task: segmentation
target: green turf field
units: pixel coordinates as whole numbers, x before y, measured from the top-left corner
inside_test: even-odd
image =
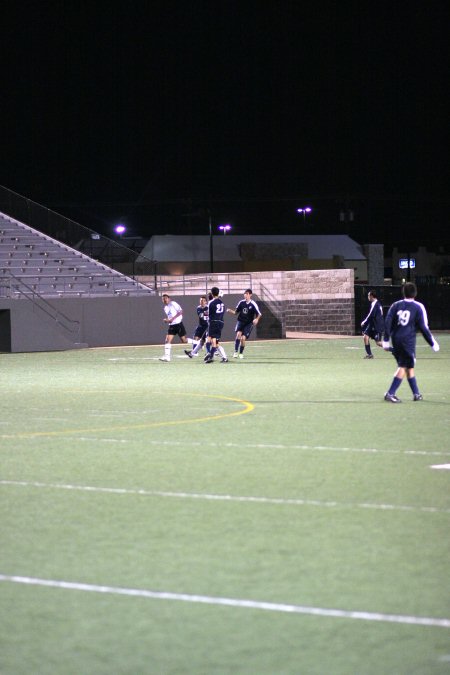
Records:
[[[392,356],[374,347],[375,359],[366,361],[361,338],[265,342],[249,341],[244,360],[205,365],[202,358],[188,360],[180,344],[174,347],[172,363],[160,363],[161,346],[102,349],[54,353],[0,354],[1,421],[0,670],[1,675],[202,674],[432,675],[450,673],[450,335],[437,335],[442,350],[435,354],[419,336],[416,375],[425,401],[414,403],[406,382],[399,390],[400,406],[382,400],[396,367]]]

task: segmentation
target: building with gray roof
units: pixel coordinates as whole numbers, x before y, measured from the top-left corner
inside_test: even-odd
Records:
[[[159,274],[195,274],[209,272],[238,272],[276,270],[294,270],[351,268],[355,269],[355,280],[362,281],[367,280],[367,258],[362,246],[346,235],[229,235],[202,236],[186,235],[156,235],[150,238],[141,253],[142,257],[155,262]]]

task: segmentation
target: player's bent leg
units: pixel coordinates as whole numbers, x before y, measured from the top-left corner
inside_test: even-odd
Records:
[[[364,345],[366,354],[364,358],[368,359],[372,359],[373,355],[371,351],[370,340],[368,335],[364,334]]]

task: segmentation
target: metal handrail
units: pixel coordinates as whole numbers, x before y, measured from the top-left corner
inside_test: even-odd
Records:
[[[19,279],[10,273],[7,280],[14,280],[15,291],[23,297],[28,300],[37,308],[54,321],[57,326],[63,329],[68,333],[74,335],[79,341],[80,333],[80,322],[69,317],[61,311],[56,308],[47,300],[24,282]],[[1,284],[5,287],[7,285]]]
[[[218,286],[223,294],[241,294],[244,288],[252,286],[252,277],[251,273],[210,273],[196,276],[188,275],[182,275],[178,276],[166,275],[155,275],[155,287],[159,293],[169,291],[174,294],[184,295],[205,294],[214,286]]]

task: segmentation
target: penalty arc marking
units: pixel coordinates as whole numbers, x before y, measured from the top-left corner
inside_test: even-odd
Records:
[[[222,401],[230,401],[238,404],[243,407],[238,410],[218,414],[192,418],[172,420],[166,420],[158,422],[152,422],[137,424],[113,425],[106,427],[71,429],[55,431],[29,432],[7,435],[7,434],[0,436],[3,438],[24,438],[53,437],[83,433],[82,434],[115,431],[138,430],[187,424],[206,422],[216,420],[247,414],[253,410],[255,406],[251,402],[238,398],[220,395],[192,393],[173,394],[175,395],[216,399]]]

